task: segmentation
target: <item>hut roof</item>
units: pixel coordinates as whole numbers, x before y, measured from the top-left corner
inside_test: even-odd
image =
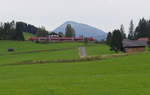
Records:
[[[147,41],[139,40],[134,40],[124,39],[123,42],[123,46],[124,48],[131,47],[145,47],[147,45]]]

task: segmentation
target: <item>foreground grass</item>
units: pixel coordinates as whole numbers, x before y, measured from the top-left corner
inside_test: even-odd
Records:
[[[150,53],[146,53],[136,54],[126,56],[118,57],[111,57],[104,60],[98,61],[75,62],[73,63],[70,62],[66,63],[56,63],[58,64],[52,63],[43,64],[11,65],[2,65],[5,64],[15,64],[19,62],[30,60],[36,60],[34,61],[43,60],[52,60],[79,59],[78,52],[78,47],[83,46],[83,43],[72,43],[42,44],[38,44],[30,42],[0,41],[0,95],[149,95],[150,93]],[[90,44],[85,48],[89,56],[98,56],[110,54],[114,53],[109,51],[109,47],[105,45],[94,44]],[[7,48],[14,48],[16,52],[12,53],[7,52]]]
[[[150,63],[149,65],[150,59],[150,54],[136,54],[138,55],[133,55],[122,57],[109,59],[101,61],[84,62],[74,63],[42,64],[30,65],[8,66],[4,66],[0,67],[0,95],[93,95],[145,95],[149,95],[150,93]]]

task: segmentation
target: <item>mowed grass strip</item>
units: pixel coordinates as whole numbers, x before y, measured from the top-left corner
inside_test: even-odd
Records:
[[[70,49],[62,51],[51,51],[53,52],[49,51],[45,52],[33,53],[22,54],[8,55],[0,56],[0,64],[14,64],[19,63],[23,61],[34,60],[32,61],[45,60],[58,60],[73,59],[77,59],[79,58],[78,53],[78,49],[76,48],[74,49]]]
[[[18,55],[31,54],[36,53],[49,52],[62,51],[74,49],[78,48],[76,47],[71,47],[73,48],[69,47],[71,48],[60,48],[52,49],[38,50],[29,51],[19,52],[12,52],[8,54],[7,53],[5,54],[1,54],[0,56],[13,55]]]
[[[19,41],[0,41],[0,55],[7,54],[11,54],[9,51],[8,53],[8,48],[13,48],[15,51],[12,53],[26,52],[36,51],[45,50],[57,49],[66,48],[74,48],[79,46],[83,46],[83,43],[74,42],[70,43],[54,43],[42,44],[38,44],[34,42],[26,41],[25,42]]]
[[[65,59],[67,58],[63,59],[51,59],[43,60],[45,59],[39,60],[26,60],[18,62],[11,64],[13,63],[9,64],[0,64],[0,66],[11,66],[20,65],[24,65],[39,64],[50,64],[54,63],[52,64],[61,63],[69,63],[84,62],[95,61],[100,60],[104,60],[112,58],[116,58],[130,55],[128,54],[108,54],[110,55],[96,56],[89,56],[81,58],[72,58],[74,59],[69,58]]]
[[[148,53],[143,53],[139,54],[126,56],[125,57],[113,58],[101,61],[83,62],[72,63],[44,64],[28,65],[12,66],[0,67],[0,95],[55,95],[108,95],[149,95],[150,93],[150,54]]]

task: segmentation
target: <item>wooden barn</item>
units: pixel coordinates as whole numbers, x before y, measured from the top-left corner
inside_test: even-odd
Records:
[[[147,42],[142,40],[134,40],[124,39],[123,42],[123,46],[124,52],[129,53],[140,52],[144,52],[146,50]]]

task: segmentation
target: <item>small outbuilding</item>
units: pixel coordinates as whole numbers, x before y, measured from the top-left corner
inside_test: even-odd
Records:
[[[138,40],[134,40],[124,39],[123,42],[123,46],[124,52],[128,53],[139,52],[144,52],[146,50],[147,42],[148,41]]]
[[[49,34],[49,38],[60,37],[62,36],[54,32],[52,32]]]

